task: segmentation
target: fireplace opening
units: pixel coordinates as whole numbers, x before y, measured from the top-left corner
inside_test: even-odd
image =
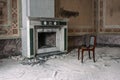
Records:
[[[38,32],[38,49],[45,48],[57,47],[56,46],[56,32]]]

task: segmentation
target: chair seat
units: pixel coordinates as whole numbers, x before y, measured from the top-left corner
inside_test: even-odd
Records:
[[[81,49],[93,49],[95,47],[92,46],[88,47],[82,46]]]

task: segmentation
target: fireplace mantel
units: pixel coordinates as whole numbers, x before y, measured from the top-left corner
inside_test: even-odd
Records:
[[[64,19],[60,18],[62,19],[58,18],[52,18],[38,17],[29,17],[30,23],[32,25],[40,24],[38,25],[43,26],[59,26],[59,27],[67,25],[68,19]]]

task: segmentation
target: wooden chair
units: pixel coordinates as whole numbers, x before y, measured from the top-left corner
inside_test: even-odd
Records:
[[[84,51],[88,51],[89,57],[89,59],[91,59],[90,52],[91,50],[93,53],[93,60],[95,63],[95,53],[96,41],[96,36],[91,36],[90,35],[89,46],[82,45],[82,46],[78,48],[78,59],[79,61],[80,51],[81,49],[81,61],[83,64],[83,56],[84,58],[83,54],[84,56]]]

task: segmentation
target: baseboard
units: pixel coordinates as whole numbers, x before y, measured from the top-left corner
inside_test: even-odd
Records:
[[[120,45],[116,44],[105,44],[99,43],[98,42],[97,47],[120,47]]]

